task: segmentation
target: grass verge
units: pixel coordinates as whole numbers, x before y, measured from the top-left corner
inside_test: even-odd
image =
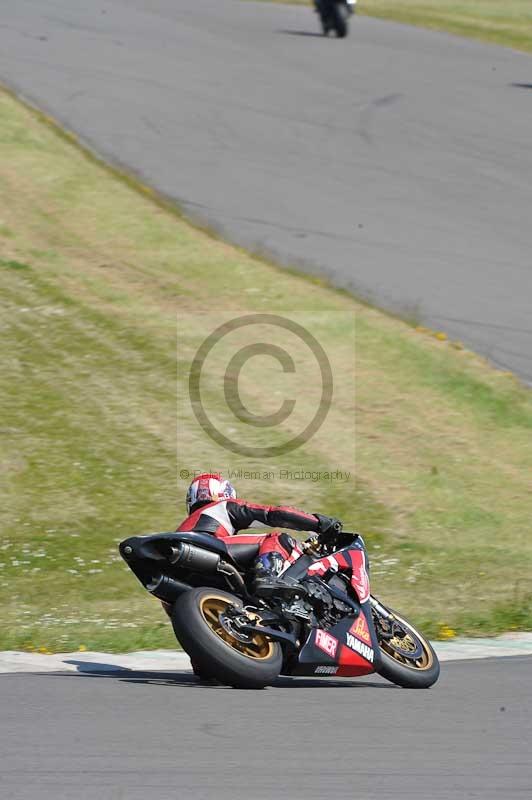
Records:
[[[356,472],[346,483],[283,478],[257,481],[250,475],[237,481],[242,496],[258,501],[292,503],[310,510],[335,513],[367,534],[375,593],[435,635],[489,633],[532,626],[530,520],[532,516],[532,397],[512,376],[492,370],[483,360],[454,344],[410,327],[315,281],[288,273],[206,235],[101,166],[6,93],[0,92],[0,325],[3,339],[0,354],[0,599],[0,648],[70,650],[82,647],[115,651],[174,646],[173,636],[159,605],[143,591],[117,555],[116,542],[134,532],[172,529],[184,511],[181,501],[187,482],[176,470],[206,466],[259,469],[262,465],[221,451],[186,414],[187,374],[184,365],[197,345],[197,331],[208,331],[197,305],[236,314],[254,312],[296,313],[316,322],[314,333],[349,372],[344,319],[356,319],[356,394],[340,374],[326,433],[278,464],[305,469],[335,469],[350,461],[353,444],[346,432],[346,417],[356,411]],[[266,398],[252,371],[245,385],[250,401],[265,410],[277,388],[273,379]],[[227,427],[226,407],[214,385],[208,385],[214,410]],[[176,313],[190,324],[176,349]],[[302,395],[313,400],[311,385]]]

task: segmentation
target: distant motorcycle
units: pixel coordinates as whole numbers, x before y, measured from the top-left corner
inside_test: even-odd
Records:
[[[213,679],[240,688],[260,688],[272,683],[279,674],[354,677],[376,672],[395,684],[410,688],[427,688],[437,681],[440,669],[437,657],[429,642],[404,618],[371,595],[366,568],[367,558],[363,539],[358,534],[341,532],[335,542],[325,542],[317,535],[302,544],[304,553],[282,573],[283,589],[264,600],[253,596],[249,570],[258,554],[259,545],[235,542],[227,544],[207,533],[191,532],[173,532],[131,537],[120,543],[120,553],[130,568],[148,591],[161,600],[171,618],[176,637],[190,656],[194,671],[200,678]],[[352,578],[338,571],[338,562],[351,558]]]
[[[323,32],[326,37],[330,31],[335,31],[337,38],[343,38],[347,36],[349,27],[348,22],[350,16],[355,13],[356,5],[357,0],[315,0],[315,8],[320,18]]]

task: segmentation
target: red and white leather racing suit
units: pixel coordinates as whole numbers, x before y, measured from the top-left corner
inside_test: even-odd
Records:
[[[277,553],[289,564],[296,560],[302,552],[296,541],[286,533],[276,532],[265,534],[252,534],[238,535],[239,531],[259,527],[281,527],[295,530],[318,531],[319,522],[316,516],[291,507],[254,504],[238,499],[228,499],[214,502],[203,506],[195,511],[178,526],[178,531],[192,531],[212,534],[223,541],[228,540],[235,544],[259,544],[259,558],[270,553]]]
[[[282,572],[301,555],[302,551],[296,540],[286,533],[277,531],[269,534],[249,534],[239,535],[239,531],[259,527],[278,527],[315,532],[319,530],[319,520],[317,516],[292,507],[259,505],[236,499],[226,499],[205,505],[195,511],[179,526],[178,531],[192,531],[212,534],[223,541],[234,544],[260,544],[256,563],[279,555],[283,559]],[[366,602],[369,597],[369,587],[368,566],[363,542],[361,538],[350,546],[321,559],[309,567],[307,575],[321,577],[330,569],[349,575],[351,583],[361,602]]]

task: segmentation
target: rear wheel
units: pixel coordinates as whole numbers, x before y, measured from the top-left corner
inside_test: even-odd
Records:
[[[379,645],[381,665],[378,671],[383,677],[396,684],[405,688],[428,688],[436,682],[440,673],[440,666],[437,656],[429,642],[408,622],[391,609],[385,608],[380,602],[377,606],[372,604],[372,611]],[[382,613],[378,606],[386,612],[388,616]]]
[[[241,625],[246,622],[256,624],[256,619],[247,615],[239,598],[220,590],[204,588],[197,588],[184,593],[176,601],[172,617],[174,632],[199,672],[238,688],[261,688],[272,682],[279,675],[282,665],[282,652],[279,644],[259,633],[247,633],[241,630]]]
[[[216,682],[216,678],[215,675],[201,667],[195,662],[191,660],[191,664],[192,670],[194,674],[200,681],[207,682]]]

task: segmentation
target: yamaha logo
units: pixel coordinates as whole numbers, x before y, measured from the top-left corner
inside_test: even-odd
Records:
[[[373,664],[374,658],[374,652],[372,648],[362,642],[351,634],[347,632],[346,637],[346,642],[348,647],[359,654],[365,659]]]

